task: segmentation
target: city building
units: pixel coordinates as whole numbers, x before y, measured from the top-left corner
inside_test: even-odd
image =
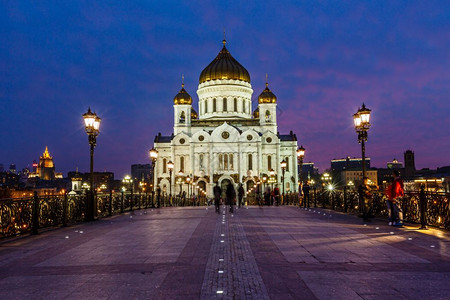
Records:
[[[62,179],[62,173],[59,173],[55,172],[55,168],[53,160],[53,158],[50,154],[48,150],[48,149],[47,145],[43,154],[40,158],[39,163],[36,168],[36,171],[29,174],[29,178],[33,178],[38,177],[43,180],[47,180]],[[34,168],[34,163],[33,166]]]
[[[163,192],[180,193],[180,188],[187,191],[186,176],[190,177],[193,183],[212,197],[213,185],[218,184],[224,189],[229,184],[237,185],[241,182],[246,190],[251,189],[262,176],[270,177],[270,170],[273,169],[275,174],[273,178],[283,192],[281,161],[286,161],[284,191],[298,191],[297,156],[297,137],[292,131],[288,134],[279,134],[277,122],[277,96],[270,90],[267,78],[265,87],[259,95],[256,110],[252,108],[252,96],[253,92],[249,73],[230,53],[226,47],[226,43],[224,39],[223,47],[217,56],[200,74],[197,94],[199,99],[196,111],[193,106],[193,100],[182,83],[181,90],[173,99],[174,119],[173,134],[166,136],[159,134],[154,138],[154,147],[159,152],[155,167],[154,184],[160,187]],[[170,160],[174,165],[172,172],[167,168]]]
[[[358,170],[355,169],[351,170],[347,170],[341,171],[341,180],[340,185],[345,186],[353,186],[357,187],[362,184],[363,173],[362,170]],[[373,169],[369,169],[371,170],[366,170],[366,176],[367,176],[369,180],[369,184],[372,185],[378,186],[378,174],[377,170]]]
[[[405,171],[404,175],[406,179],[412,179],[415,175],[416,168],[415,167],[415,162],[414,153],[412,150],[408,150],[404,152],[405,170]]]
[[[151,176],[151,170],[152,172],[151,164],[134,164],[132,165],[131,166],[131,177],[132,177],[134,181],[138,182],[139,181],[143,181],[150,180]]]
[[[394,158],[391,162],[387,162],[387,168],[390,169],[399,169],[403,168],[403,163],[398,161],[398,160]]]
[[[90,173],[79,173],[78,170],[74,171],[68,172],[68,179],[71,181],[72,189],[77,192],[81,190],[79,189],[89,188],[90,180]],[[94,188],[99,189],[97,188],[104,187],[104,189],[113,189],[114,185],[114,172],[93,172],[94,182]],[[81,186],[79,185],[81,181]]]
[[[11,174],[16,174],[17,170],[16,169],[16,165],[14,164],[10,164],[9,171]]]
[[[345,158],[339,159],[335,159],[331,160],[331,172],[334,173],[338,173],[345,170],[354,169],[361,169],[362,171],[362,158],[352,158],[348,156]],[[365,161],[366,169],[370,169],[370,158],[365,157]]]

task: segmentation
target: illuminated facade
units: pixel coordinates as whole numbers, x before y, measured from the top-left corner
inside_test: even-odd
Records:
[[[30,173],[29,178],[38,177],[41,179],[46,180],[53,180],[57,178],[62,178],[62,173],[56,173],[55,171],[55,167],[53,162],[53,158],[50,154],[48,150],[48,149],[47,145],[43,154],[40,158],[39,163],[36,168],[36,172]]]
[[[171,184],[172,195],[180,192],[180,182],[182,190],[187,191],[186,176],[209,196],[212,196],[212,188],[217,183],[223,187],[229,184],[237,185],[241,182],[248,191],[264,176],[268,178],[272,168],[275,172],[275,179],[282,191],[281,167],[280,162],[284,159],[287,163],[284,183],[286,192],[298,190],[297,158],[297,137],[292,131],[288,134],[282,135],[278,133],[276,109],[277,109],[277,98],[269,88],[268,82],[258,98],[258,107],[253,111],[251,99],[253,92],[248,71],[232,57],[225,45],[224,39],[222,49],[214,60],[201,72],[197,91],[198,99],[198,111],[194,110],[192,98],[183,86],[174,99],[174,121],[173,134],[169,136],[156,135],[153,146],[159,151],[155,167],[154,184],[167,193]],[[174,163],[171,182],[167,163],[170,161]]]

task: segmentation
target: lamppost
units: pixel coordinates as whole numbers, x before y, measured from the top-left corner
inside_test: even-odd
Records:
[[[275,181],[275,172],[273,168],[272,167],[270,171],[269,171],[271,183],[271,188],[273,191],[273,185]]]
[[[190,183],[191,179],[189,175],[186,177],[186,181],[188,188],[188,195],[189,199],[191,197],[190,192]]]
[[[182,178],[184,174],[182,170],[181,169],[178,173],[179,177],[180,191],[180,197],[182,193],[182,185],[183,181]]]
[[[282,203],[285,204],[284,201],[285,188],[284,183],[285,171],[287,166],[287,162],[284,160],[282,160],[280,164],[281,165],[282,173]]]
[[[299,197],[301,196],[303,191],[302,190],[303,184],[302,177],[302,173],[303,161],[305,153],[305,148],[302,146],[296,150],[297,154],[299,170],[299,189],[298,193]],[[306,204],[303,196],[303,202],[305,208],[306,206]]]
[[[155,175],[155,166],[157,159],[158,155],[158,151],[152,147],[153,148],[149,150],[149,154],[152,162],[152,185],[151,183],[152,191],[152,208],[154,208],[154,197]]]
[[[133,188],[132,184],[133,182],[132,178],[128,175],[126,175],[122,180],[124,184],[128,184],[130,189],[130,197],[131,195],[130,202],[130,211],[134,210],[133,209]]]
[[[368,131],[370,127],[370,118],[371,110],[365,107],[365,104],[363,103],[361,108],[359,108],[357,112],[353,115],[355,129],[358,135],[358,141],[361,145],[362,157],[362,170],[363,176],[361,184],[364,184],[364,179],[366,176],[365,153],[365,143],[368,139]],[[365,205],[364,201],[360,195],[361,211],[365,217]]]
[[[94,176],[93,172],[94,160],[94,149],[96,145],[96,139],[99,133],[99,129],[101,120],[96,114],[91,112],[90,107],[87,112],[87,113],[83,114],[85,125],[85,130],[88,135],[88,139],[90,147],[90,191],[89,196],[87,200],[86,211],[86,220],[91,221],[95,219],[95,215],[96,205],[94,197]]]
[[[267,179],[266,175],[265,177],[264,175],[262,179],[263,181],[263,187],[264,191],[265,191]]]
[[[169,185],[170,187],[169,191],[170,191],[169,197],[169,201],[171,204],[172,193],[171,195],[172,189],[172,172],[174,168],[174,163],[171,161],[170,160],[167,164],[167,167],[169,171],[169,175],[170,181]]]

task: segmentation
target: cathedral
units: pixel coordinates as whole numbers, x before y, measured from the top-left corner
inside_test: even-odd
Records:
[[[214,185],[219,184],[224,191],[227,184],[233,184],[236,188],[240,183],[248,192],[259,182],[269,182],[272,186],[277,185],[283,191],[281,161],[286,161],[284,188],[284,192],[298,192],[297,154],[297,137],[292,131],[288,134],[279,134],[277,123],[277,97],[270,89],[266,78],[266,85],[258,97],[258,106],[253,110],[251,101],[253,92],[249,72],[234,58],[226,47],[226,43],[224,39],[222,49],[211,63],[201,72],[197,91],[198,99],[198,110],[194,110],[192,98],[185,88],[183,83],[179,92],[173,99],[174,126],[172,135],[164,136],[159,133],[154,140],[154,148],[159,152],[155,166],[154,183],[164,193],[178,194],[182,190],[188,192],[188,183],[190,183],[191,191],[196,192],[192,185],[211,198]],[[168,165],[173,165],[171,173]]]

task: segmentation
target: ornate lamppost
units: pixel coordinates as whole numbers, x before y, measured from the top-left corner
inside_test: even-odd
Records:
[[[275,181],[275,172],[273,168],[271,168],[270,172],[269,170],[271,184],[271,188],[273,191],[273,185]]]
[[[128,175],[127,175],[123,178],[122,182],[125,184],[129,185],[130,191],[130,211],[134,210],[133,209],[133,188],[132,183],[133,185],[133,179]]]
[[[96,145],[96,139],[99,133],[99,129],[101,120],[96,114],[91,112],[90,107],[87,112],[88,113],[83,114],[83,118],[85,123],[85,130],[88,135],[88,139],[90,147],[90,191],[89,196],[87,200],[86,211],[86,220],[91,221],[95,219],[95,215],[96,205],[94,197],[94,176],[93,172],[94,160],[94,149]]]
[[[180,190],[180,197],[182,193],[182,187],[183,179],[182,181],[184,174],[182,170],[181,169],[178,173],[179,178]]]
[[[358,141],[361,145],[362,157],[362,175],[363,179],[361,184],[364,184],[364,179],[366,176],[365,153],[365,143],[368,139],[368,131],[370,127],[370,118],[371,110],[367,108],[363,102],[361,109],[360,107],[357,112],[353,116],[355,129],[358,135]],[[361,211],[365,217],[365,206],[364,199],[360,196]]]
[[[280,164],[281,164],[282,174],[282,203],[285,204],[284,202],[285,190],[284,180],[285,178],[285,171],[287,166],[287,162],[284,160],[282,160]]]
[[[190,192],[190,185],[191,177],[189,175],[186,177],[186,181],[188,188],[188,195],[189,199],[191,197]]]
[[[152,191],[152,208],[154,208],[154,197],[155,191],[154,193],[155,179],[155,166],[158,156],[158,151],[152,147],[153,148],[149,150],[149,154],[152,162],[152,185],[151,183]]]
[[[302,173],[303,161],[305,153],[305,149],[302,145],[301,147],[297,149],[297,154],[299,170],[299,183],[300,181],[298,195],[302,195],[302,186],[303,188]],[[306,207],[305,201],[303,201],[304,203],[304,207]]]
[[[172,172],[174,168],[174,163],[172,161],[168,161],[170,162],[167,162],[167,167],[169,171],[169,176],[170,180],[169,187],[170,185],[169,192],[170,190],[169,197],[169,201],[171,204],[172,192],[171,194],[172,190]]]

